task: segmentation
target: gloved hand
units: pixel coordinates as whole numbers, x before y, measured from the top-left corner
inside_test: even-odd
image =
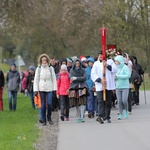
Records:
[[[94,81],[97,82],[101,83],[101,78],[98,78]]]
[[[35,91],[34,93],[34,97],[35,95],[37,98],[38,92],[39,91]]]
[[[71,77],[71,79],[72,81],[77,80],[77,77],[73,77],[75,76]]]

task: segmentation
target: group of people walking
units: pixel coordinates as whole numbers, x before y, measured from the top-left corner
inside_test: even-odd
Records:
[[[118,118],[120,121],[123,117],[127,118],[129,113],[131,113],[133,104],[139,105],[139,88],[141,84],[142,80],[143,71],[141,65],[139,65],[135,56],[129,58],[128,54],[123,55],[118,55],[113,58],[108,58],[107,60],[103,60],[103,54],[101,50],[96,57],[83,57],[77,58],[73,60],[69,58],[65,58],[57,62],[53,57],[51,60],[47,54],[43,54],[39,56],[38,62],[38,66],[35,70],[34,66],[29,66],[27,76],[24,76],[25,80],[24,79],[25,83],[23,87],[24,91],[30,95],[31,103],[33,108],[39,108],[40,121],[44,127],[48,121],[51,125],[53,124],[52,117],[52,111],[55,107],[60,108],[60,118],[63,122],[64,120],[69,121],[69,111],[71,107],[75,107],[77,119],[78,123],[85,121],[85,111],[88,110],[88,117],[93,118],[96,114],[97,118],[96,121],[103,124],[105,120],[109,123],[111,123],[111,118],[112,98],[116,95],[118,106]],[[16,69],[16,65],[12,63],[10,71],[7,74],[6,80],[8,85],[9,105],[9,111],[16,110],[17,100],[17,94],[19,87],[20,81],[20,76]],[[0,91],[4,85],[1,81],[1,86]],[[104,67],[105,69],[105,74],[106,80],[104,77]],[[104,86],[106,89],[104,93]],[[13,104],[11,103],[13,98]],[[37,98],[39,99],[37,102]]]

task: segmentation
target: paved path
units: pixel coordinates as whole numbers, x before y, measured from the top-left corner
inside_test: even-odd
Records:
[[[133,111],[129,118],[121,120],[117,120],[117,109],[112,109],[111,115],[112,119],[111,118],[112,122],[111,124],[106,123],[102,124],[100,124],[94,120],[96,120],[96,118],[89,119],[86,115],[85,122],[86,123],[77,123],[77,121],[75,115],[75,110],[73,107],[71,110],[70,116],[70,120],[69,122],[63,121],[65,122],[59,121],[59,130],[57,150],[150,150],[150,91],[146,92],[147,98],[147,105],[145,105],[144,94],[141,90],[140,95],[140,105],[138,106],[133,106]]]

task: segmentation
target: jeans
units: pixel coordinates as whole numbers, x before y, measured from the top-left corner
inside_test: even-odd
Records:
[[[65,114],[66,118],[69,118],[69,100],[68,95],[64,96],[60,95],[61,107],[60,106],[61,110],[61,116],[64,116]],[[65,112],[67,113],[64,113]]]
[[[123,114],[123,104],[124,106],[125,111],[128,111],[128,99],[129,89],[116,89],[116,94],[118,102],[119,113],[122,114]]]
[[[99,117],[102,117],[106,119],[110,119],[111,106],[111,102],[112,90],[106,90],[106,101],[103,100],[103,91],[97,91],[96,94],[97,92],[98,106],[98,113]]]
[[[15,111],[16,110],[17,100],[17,91],[8,91],[8,95],[9,109],[10,111],[13,110]],[[13,99],[13,103],[12,105],[12,101]]]
[[[95,102],[94,93],[91,89],[89,92],[90,95],[87,97],[88,111],[88,113],[92,113],[90,114],[94,115],[95,106]]]
[[[43,122],[46,123],[46,106],[47,108],[47,120],[50,120],[51,119],[52,105],[52,92],[44,92],[40,91],[41,103],[41,111]]]
[[[31,101],[32,107],[35,108],[34,99],[34,94],[31,90],[29,93]]]
[[[40,120],[44,121],[43,120],[42,115],[42,111],[41,110],[43,109],[39,108],[39,116]]]

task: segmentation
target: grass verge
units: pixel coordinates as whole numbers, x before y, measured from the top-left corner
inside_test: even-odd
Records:
[[[25,98],[23,94],[19,93],[18,94],[17,104],[17,108],[15,112],[13,111],[10,112],[8,109],[8,98],[6,90],[5,90],[3,95],[4,111],[0,111],[0,149],[5,150],[22,150],[27,149],[25,150],[30,150],[34,149],[33,144],[37,140],[39,133],[38,127],[36,125],[38,113],[38,110],[33,109],[31,106],[30,98]]]

